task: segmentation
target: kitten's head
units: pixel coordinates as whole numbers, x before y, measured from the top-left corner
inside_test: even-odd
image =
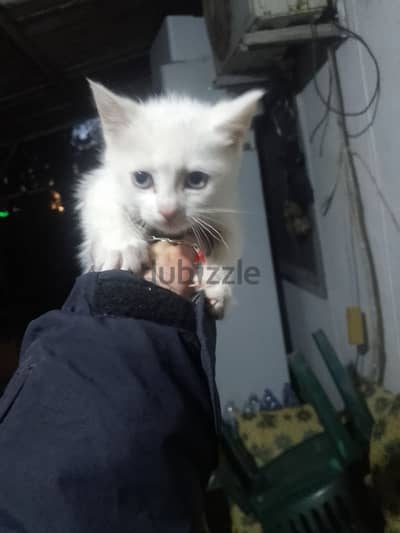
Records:
[[[173,95],[151,99],[143,103],[117,96],[99,84],[90,83],[101,120],[106,145],[105,154],[105,163],[111,179],[116,179],[121,186],[121,202],[131,215],[156,232],[172,236],[182,234],[202,218],[204,225],[217,221],[220,213],[234,207],[237,171],[244,135],[250,124],[259,100],[263,94],[263,90],[252,90],[230,101],[222,101],[214,105],[185,97]]]

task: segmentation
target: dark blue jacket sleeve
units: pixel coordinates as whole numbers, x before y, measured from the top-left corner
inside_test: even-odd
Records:
[[[216,428],[219,412],[214,376],[215,326],[206,316],[202,297],[193,303],[128,273],[112,272],[86,274],[78,279],[62,310],[50,312],[31,323],[25,335],[19,367],[0,401],[0,533],[187,533],[195,531],[201,496],[216,462]]]

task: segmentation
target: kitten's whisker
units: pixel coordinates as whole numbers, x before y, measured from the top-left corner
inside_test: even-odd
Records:
[[[212,230],[216,232],[220,237],[221,235],[221,233],[218,228],[204,220],[204,217],[202,217],[198,216],[199,217],[196,217],[198,221],[202,223]],[[209,217],[205,217],[206,218],[211,218]]]
[[[208,215],[202,214],[201,218],[204,219],[209,220],[212,222],[216,223],[218,227],[219,227],[222,229],[227,227],[227,224],[222,223],[219,218]]]
[[[191,222],[190,225],[197,244],[201,249],[202,247],[201,239],[199,236],[198,232],[196,231],[196,227]],[[190,217],[191,219],[192,221],[192,217]]]
[[[225,246],[228,250],[229,248],[229,246],[223,236],[222,233],[210,224],[203,220],[200,222],[204,225],[206,225],[209,230],[209,232],[213,232]]]
[[[197,229],[199,230],[201,234],[204,238],[206,244],[209,249],[212,249],[213,240],[210,236],[199,223],[199,222],[195,220],[195,222],[197,225]]]
[[[193,228],[194,231],[195,229],[199,232],[201,232],[201,235],[206,239],[207,243],[207,244],[212,243],[212,242],[215,238],[215,236],[211,234],[209,234],[207,230],[206,232],[197,217],[193,216],[190,218],[194,221],[195,225]]]
[[[203,249],[203,244],[210,249],[212,249],[213,240],[212,236],[209,235],[199,223],[196,217],[191,217],[195,225],[193,226],[193,230],[196,236],[197,234],[198,236],[198,243],[201,249],[202,247]]]
[[[243,210],[231,208],[202,208],[196,210],[200,213],[214,213],[219,214],[217,213],[225,214],[223,213],[232,214],[248,214],[257,215],[262,213],[251,211]]]
[[[229,246],[223,237],[221,232],[216,228],[212,225],[207,222],[200,217],[195,217],[196,220],[199,225],[203,227],[204,231],[208,232],[212,237],[218,241],[222,242],[226,247],[229,251],[230,247]]]

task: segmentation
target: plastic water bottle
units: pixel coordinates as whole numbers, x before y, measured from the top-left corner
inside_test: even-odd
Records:
[[[242,414],[244,418],[250,419],[255,417],[256,415],[260,410],[260,401],[257,395],[253,394],[251,395],[250,395],[243,407]]]
[[[237,417],[240,413],[239,409],[237,407],[233,401],[226,403],[224,410],[223,411],[223,418],[225,423],[230,426],[231,429],[236,433],[238,433],[238,426]]]
[[[254,412],[257,413],[260,411],[261,407],[261,402],[259,398],[256,394],[252,394],[249,398],[249,402]]]
[[[281,409],[282,407],[281,403],[279,402],[270,389],[266,388],[264,392],[261,402],[261,409],[264,410],[269,410],[267,411]]]

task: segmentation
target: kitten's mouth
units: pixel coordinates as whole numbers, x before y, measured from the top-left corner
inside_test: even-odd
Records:
[[[171,232],[159,230],[158,228],[148,228],[147,233],[149,237],[153,236],[168,239],[172,239],[181,240],[189,234],[190,234],[190,230],[187,230],[179,232]]]
[[[215,247],[221,244],[227,246],[227,245],[224,239],[224,232],[223,227],[217,224],[212,224],[214,225],[204,223],[199,225],[195,224],[183,224],[181,228],[173,229],[164,228],[148,225],[145,221],[138,217],[135,222],[140,225],[144,229],[147,239],[150,240],[154,237],[158,238],[176,240],[188,240],[193,242],[198,245],[200,249],[204,252],[206,256],[209,256]]]
[[[208,235],[205,236],[196,231],[193,231],[193,228],[189,227],[179,232],[170,232],[153,227],[147,227],[146,232],[149,239],[153,237],[175,240],[179,241],[183,241],[187,240],[192,241],[198,245],[200,249],[202,249],[206,256],[210,255],[210,254],[216,243],[216,239],[212,236]]]

